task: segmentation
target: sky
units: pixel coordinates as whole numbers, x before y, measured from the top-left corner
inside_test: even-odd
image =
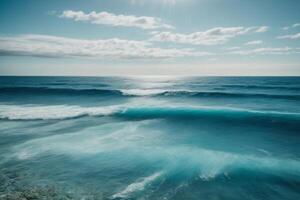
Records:
[[[300,76],[300,0],[168,0],[21,0],[0,0],[0,75],[86,76],[129,75],[169,75],[184,76],[188,75],[249,76],[292,76]]]

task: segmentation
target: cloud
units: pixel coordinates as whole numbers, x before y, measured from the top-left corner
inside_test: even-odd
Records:
[[[300,27],[300,23],[296,23],[292,25],[293,28]]]
[[[291,27],[287,26],[282,28],[282,29],[286,31],[287,30]]]
[[[260,27],[254,32],[259,33],[263,33],[268,31],[269,29],[269,27],[267,26],[262,26]]]
[[[198,52],[191,49],[162,48],[154,47],[151,43],[143,41],[126,40],[116,39],[118,38],[103,40],[86,40],[52,36],[46,35],[20,35],[22,36],[6,37],[0,37],[0,55],[30,56],[47,57],[79,57],[84,58],[107,59],[156,59],[171,58],[195,56],[200,56],[211,55],[207,52]]]
[[[228,51],[237,50],[241,48],[237,46],[236,46],[232,47],[228,47],[223,49],[226,50],[230,50]]]
[[[96,13],[98,12],[93,11],[89,13],[85,13],[82,11],[77,11],[67,10],[62,13],[59,17],[68,19],[72,19],[76,21],[82,21],[89,22],[93,24],[98,24],[116,26],[132,27],[136,27],[144,29],[152,29],[165,28],[170,29],[174,28],[173,26],[166,24],[164,24],[160,18],[157,18],[145,16],[140,16],[140,17],[132,15],[117,15],[112,13],[106,12],[102,12]]]
[[[263,41],[261,40],[257,40],[253,41],[250,41],[244,44],[245,45],[258,45],[263,43]]]
[[[250,50],[246,50],[234,51],[229,52],[229,54],[247,55],[253,55],[251,54],[262,55],[280,55],[291,54],[300,53],[300,48],[282,47],[276,48],[270,47],[266,47],[268,48],[258,48]]]
[[[300,33],[296,33],[298,34],[294,34],[288,35],[278,36],[277,39],[290,39],[295,40],[296,39],[300,39]]]
[[[262,27],[217,27],[201,32],[196,32],[189,34],[184,34],[168,32],[151,32],[152,36],[151,41],[170,42],[185,44],[200,45],[214,45],[223,44],[235,37],[242,35],[254,33],[260,33],[264,32],[268,30],[268,27],[264,26],[260,26]]]
[[[281,29],[285,30],[289,30],[291,28],[295,28],[300,27],[300,23],[296,23],[290,26],[286,26]]]

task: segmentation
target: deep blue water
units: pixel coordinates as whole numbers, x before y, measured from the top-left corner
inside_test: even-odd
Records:
[[[266,200],[300,199],[300,77],[295,77],[0,77],[0,199],[150,199],[241,200],[261,199]]]

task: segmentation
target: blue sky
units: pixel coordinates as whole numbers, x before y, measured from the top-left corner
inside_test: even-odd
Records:
[[[0,75],[7,75],[176,75],[300,75],[300,1],[296,0],[153,0],[55,0],[48,1],[27,0],[0,0]]]

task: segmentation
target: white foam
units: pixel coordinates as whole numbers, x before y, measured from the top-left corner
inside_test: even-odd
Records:
[[[139,127],[155,121],[149,119],[148,121],[134,122],[114,122],[88,128],[67,134],[58,134],[30,140],[18,145],[14,146],[10,155],[19,159],[22,160],[30,159],[36,156],[47,154],[61,154],[73,156],[95,155],[93,154],[103,153],[126,150],[125,153],[129,149],[136,149],[137,142],[138,140],[138,144],[145,143],[157,136],[150,134],[146,136],[141,136],[139,129]]]
[[[145,187],[162,175],[162,172],[158,172],[146,177],[142,178],[142,179],[135,182],[127,186],[125,189],[118,193],[113,195],[112,198],[125,198],[129,196],[133,193],[144,190]]]
[[[129,89],[127,90],[121,90],[121,91],[124,95],[141,96],[149,96],[161,94],[165,92],[166,92],[166,90],[158,89]]]
[[[23,106],[15,105],[0,105],[0,118],[4,119],[17,120],[26,120],[49,119],[61,119],[72,118],[87,115],[93,116],[102,115],[107,115],[112,114],[120,110],[122,108],[118,106],[93,107],[68,106],[67,105],[47,106],[37,106],[27,105]]]
[[[26,159],[30,159],[36,156],[47,154],[53,155],[65,155],[79,157],[87,155],[104,154],[114,152],[124,158],[129,157],[133,155],[137,158],[143,158],[155,164],[163,160],[165,164],[161,170],[165,173],[176,173],[179,171],[184,171],[188,174],[198,173],[198,177],[206,181],[213,179],[221,174],[229,173],[237,169],[253,169],[263,171],[274,172],[281,171],[291,174],[299,175],[300,171],[300,161],[284,158],[278,158],[270,156],[258,156],[243,154],[238,154],[182,145],[171,145],[165,143],[166,139],[163,131],[159,131],[145,132],[144,125],[148,128],[149,123],[156,123],[156,121],[142,121],[140,122],[121,122],[101,125],[94,127],[67,134],[59,134],[30,140],[24,143],[16,145],[9,155],[22,160]],[[159,175],[154,175],[139,180],[127,186],[125,189],[114,196],[115,198],[128,195],[135,191],[141,190]]]

